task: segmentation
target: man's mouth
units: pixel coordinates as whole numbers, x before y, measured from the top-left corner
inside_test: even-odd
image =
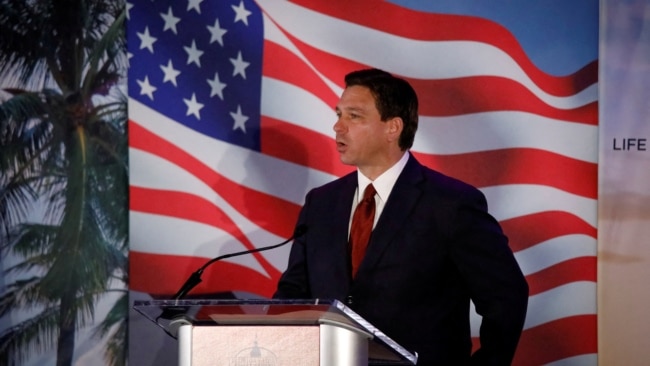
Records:
[[[336,141],[336,145],[337,149],[339,152],[346,148],[347,146],[348,145],[341,141]]]

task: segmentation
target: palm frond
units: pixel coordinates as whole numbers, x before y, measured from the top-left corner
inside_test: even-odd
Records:
[[[14,97],[0,105],[0,125],[3,131],[2,136],[4,138],[15,136],[20,136],[21,128],[21,124],[26,124],[30,119],[40,117],[45,111],[43,100],[38,93],[30,92],[25,90],[9,89],[4,89]]]
[[[51,29],[48,24],[47,14],[49,13],[45,2],[38,2],[14,0],[8,0],[0,3],[0,47],[0,79],[11,85],[23,85],[32,90],[41,89],[48,84],[50,76],[44,52],[46,44],[44,35],[51,34]]]
[[[128,316],[127,316],[129,305],[128,294],[125,290],[124,293],[114,304],[103,321],[95,328],[94,335],[99,338],[104,338],[112,332],[108,340],[104,354],[104,358],[109,366],[115,366],[124,365],[128,351],[127,336]]]
[[[117,83],[120,76],[119,70],[124,69],[125,47],[124,23],[126,11],[122,11],[118,18],[114,21],[89,52],[88,59],[88,69],[81,88],[84,95],[105,94],[111,87]]]
[[[31,203],[36,199],[36,194],[30,185],[22,183],[18,181],[11,180],[5,183],[3,177],[0,177],[0,228],[2,228],[0,234],[0,253],[5,252],[10,240],[10,233],[13,227],[24,220],[28,213],[31,207]],[[8,175],[6,178],[9,179]]]
[[[0,364],[5,365],[20,365],[31,356],[45,352],[55,347],[57,339],[58,330],[57,328],[59,307],[55,306],[50,306],[27,320],[5,330],[0,336]]]
[[[38,256],[47,253],[51,250],[53,244],[56,240],[58,232],[58,226],[41,223],[22,223],[14,228],[10,236],[11,240],[9,246],[11,253],[19,257],[28,258]],[[45,262],[36,264],[45,266],[49,264]],[[20,268],[27,270],[30,268]]]
[[[5,291],[0,298],[0,316],[4,316],[14,309],[21,309],[24,311],[31,311],[35,305],[42,306],[43,302],[43,299],[40,294],[40,286],[41,276],[33,276],[29,278],[17,280],[7,286]]]
[[[22,179],[35,175],[42,166],[42,161],[53,136],[53,128],[48,122],[47,118],[49,107],[46,100],[50,93],[22,92],[0,105],[0,143],[3,153],[0,159],[0,169]]]

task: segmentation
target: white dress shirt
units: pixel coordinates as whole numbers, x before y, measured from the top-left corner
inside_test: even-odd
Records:
[[[352,203],[349,227],[350,228],[353,215],[356,207],[362,198],[362,194],[359,192],[363,192],[367,186],[372,183],[377,193],[375,195],[375,202],[376,206],[373,227],[376,225],[391,192],[397,180],[408,160],[410,152],[406,151],[399,161],[386,171],[379,176],[373,181],[366,177],[359,171],[357,171],[358,183],[358,187]]]

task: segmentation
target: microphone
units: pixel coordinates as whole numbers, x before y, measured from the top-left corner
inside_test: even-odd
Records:
[[[231,253],[216,257],[207,262],[190,276],[184,284],[174,296],[172,300],[179,300],[185,297],[185,295],[201,282],[202,282],[201,276],[204,270],[212,264],[220,260],[252,253],[273,249],[282,246],[295,239],[303,235],[307,232],[308,227],[304,224],[296,227],[293,235],[286,240],[278,244],[254,249]]]

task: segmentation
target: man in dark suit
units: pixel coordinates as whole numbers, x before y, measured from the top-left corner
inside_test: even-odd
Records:
[[[380,70],[373,69],[353,72],[345,76],[346,87],[336,108],[338,119],[334,125],[337,147],[342,163],[357,166],[357,171],[309,192],[296,225],[308,226],[308,232],[294,242],[287,267],[278,284],[275,298],[306,298],[339,299],[406,349],[419,355],[418,365],[506,365],[511,363],[525,320],[528,295],[528,286],[498,223],[488,212],[485,196],[474,187],[421,165],[409,152],[417,129],[418,103],[416,93],[407,82]],[[370,239],[357,239],[356,206],[371,183],[374,189],[360,205],[370,214]],[[469,319],[470,299],[474,302],[477,313],[482,316],[479,350],[472,354]],[[359,241],[363,242],[359,261],[356,255]]]

